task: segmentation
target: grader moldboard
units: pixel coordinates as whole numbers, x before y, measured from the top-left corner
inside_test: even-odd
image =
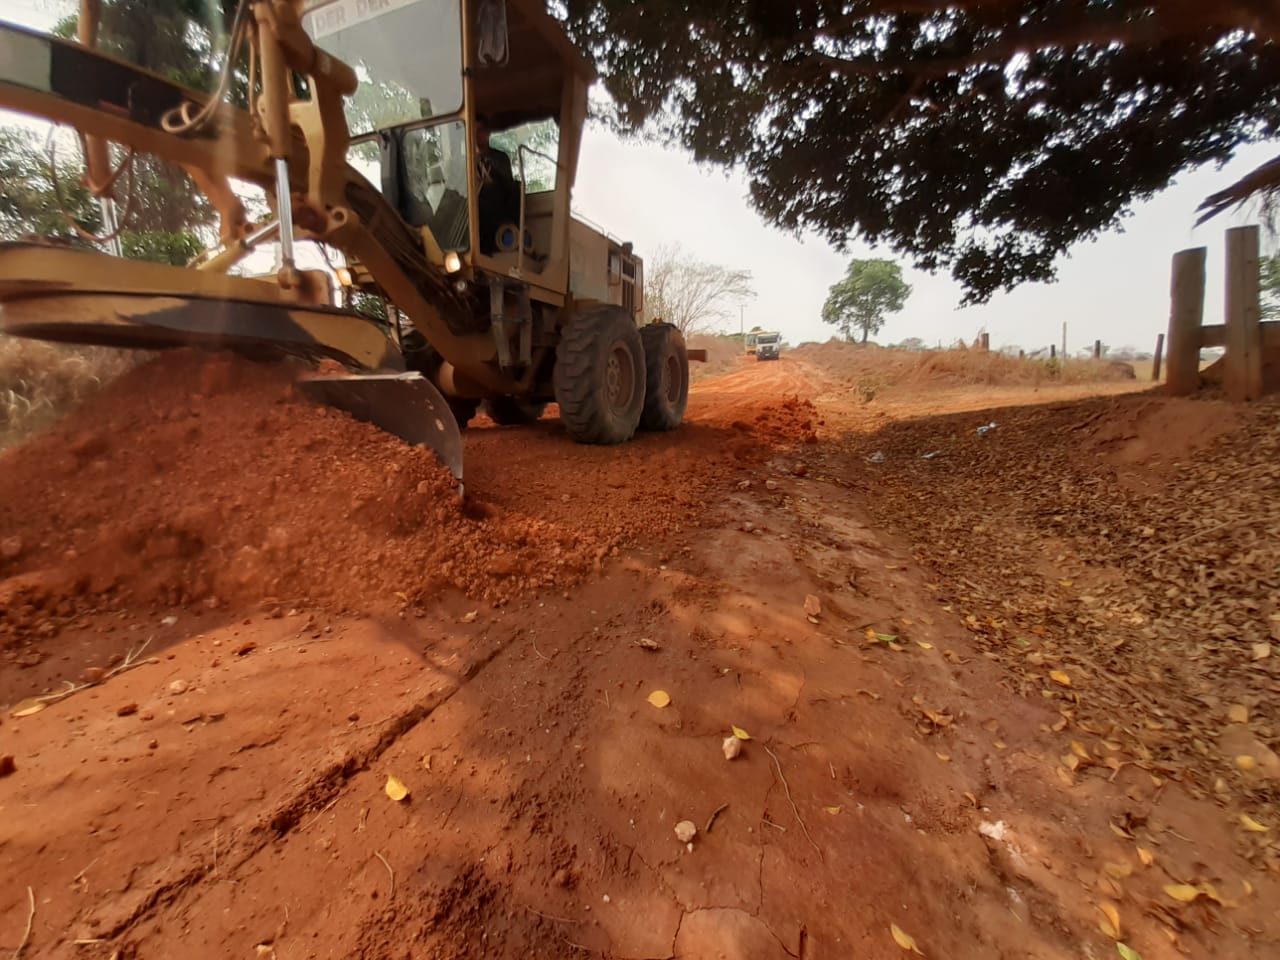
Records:
[[[76,41],[62,40],[0,22],[0,106],[68,125],[83,139],[86,185],[99,198],[107,230],[118,232],[123,166],[136,150],[182,165],[219,214],[219,243],[185,268],[130,261],[103,252],[30,243],[0,245],[0,329],[13,335],[79,343],[148,348],[188,346],[232,349],[252,357],[333,360],[358,373],[303,378],[304,392],[415,443],[427,443],[462,482],[460,431],[482,403],[499,424],[530,421],[555,399],[568,435],[582,443],[626,442],[638,428],[668,431],[680,425],[687,401],[689,353],[677,328],[664,323],[637,326],[643,306],[643,264],[631,248],[571,216],[570,201],[593,70],[537,0],[239,0],[229,14],[227,55],[213,93],[195,92],[97,50],[100,0],[82,0]],[[277,269],[268,276],[237,276],[232,271],[263,244],[278,245]],[[273,213],[267,223],[251,223],[232,180],[262,188]],[[298,266],[309,240],[340,253],[346,264],[331,270]],[[248,109],[231,102],[238,85]]]

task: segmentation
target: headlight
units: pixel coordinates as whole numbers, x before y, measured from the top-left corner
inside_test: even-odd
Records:
[[[460,270],[462,265],[460,256],[457,252],[451,251],[445,254],[444,261],[444,266],[447,273],[452,274]]]

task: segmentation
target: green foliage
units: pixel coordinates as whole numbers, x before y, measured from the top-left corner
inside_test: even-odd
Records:
[[[0,193],[0,239],[14,240],[30,235],[61,241],[70,241],[77,237],[74,227],[66,221],[68,216],[84,230],[92,232],[100,229],[101,219],[98,204],[78,180],[79,171],[68,161],[59,159],[59,175],[66,217],[60,212],[47,159],[31,134],[23,129],[0,127],[0,182],[5,186]]]
[[[902,278],[901,268],[892,261],[881,259],[860,260],[856,259],[851,262],[843,279],[831,287],[822,311],[822,320],[838,327],[846,339],[853,339],[855,330],[860,330],[862,343],[882,327],[886,314],[901,311],[912,289]]]
[[[569,30],[593,56],[614,102],[614,123],[627,130],[646,130],[690,149],[699,161],[738,165],[750,178],[752,202],[768,220],[787,229],[818,231],[839,247],[856,237],[890,246],[925,270],[948,269],[965,288],[967,301],[981,301],[1022,281],[1052,279],[1058,258],[1074,244],[1117,225],[1135,202],[1151,196],[1190,166],[1227,160],[1240,144],[1275,137],[1280,126],[1280,46],[1268,38],[1278,15],[1274,4],[1135,0],[811,0],[795,4],[748,0],[563,0]]]
[[[204,249],[204,245],[198,236],[189,231],[183,230],[175,232],[155,231],[124,231],[121,236],[121,243],[125,257],[179,266],[187,264]]]
[[[1265,320],[1273,320],[1280,319],[1280,254],[1276,254],[1269,257],[1260,258],[1260,269],[1261,317]]]

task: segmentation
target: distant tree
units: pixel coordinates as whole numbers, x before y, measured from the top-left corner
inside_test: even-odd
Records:
[[[755,296],[751,272],[733,269],[692,258],[679,244],[659,246],[645,261],[645,294],[646,312],[651,320],[661,319],[678,327],[685,336],[706,331],[733,318],[733,310]]]
[[[897,349],[918,352],[926,350],[927,346],[921,338],[917,337],[909,337],[896,344]]]
[[[846,339],[854,340],[854,330],[861,330],[861,342],[866,343],[870,334],[880,331],[887,313],[900,312],[911,292],[911,287],[902,278],[901,268],[892,261],[881,259],[856,259],[851,262],[843,279],[831,287],[822,311],[822,320],[837,326]]]
[[[1261,315],[1264,320],[1271,320],[1280,319],[1280,254],[1276,254],[1269,257],[1260,258]]]
[[[805,0],[796,4],[758,0],[560,0],[570,31],[593,54],[623,129],[648,129],[689,149],[698,160],[739,166],[749,179],[751,200],[767,219],[788,229],[818,231],[839,246],[855,237],[887,244],[925,269],[947,268],[961,282],[967,301],[981,301],[1020,282],[1052,279],[1057,261],[1072,245],[1120,223],[1135,203],[1166,187],[1182,169],[1228,159],[1241,144],[1273,138],[1280,122],[1280,4],[1268,0]],[[1279,161],[1221,197],[1227,206],[1280,180]]]

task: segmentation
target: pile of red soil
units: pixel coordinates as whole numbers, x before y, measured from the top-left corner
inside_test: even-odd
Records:
[[[588,531],[568,531],[497,506],[460,502],[452,478],[425,448],[414,448],[342,413],[306,401],[293,390],[294,367],[253,364],[227,356],[171,353],[130,373],[53,428],[0,457],[0,639],[37,627],[48,632],[51,614],[69,616],[88,607],[192,604],[232,607],[274,596],[284,602],[318,602],[335,609],[372,609],[416,599],[450,586],[490,601],[573,580],[593,566],[599,547]]]

